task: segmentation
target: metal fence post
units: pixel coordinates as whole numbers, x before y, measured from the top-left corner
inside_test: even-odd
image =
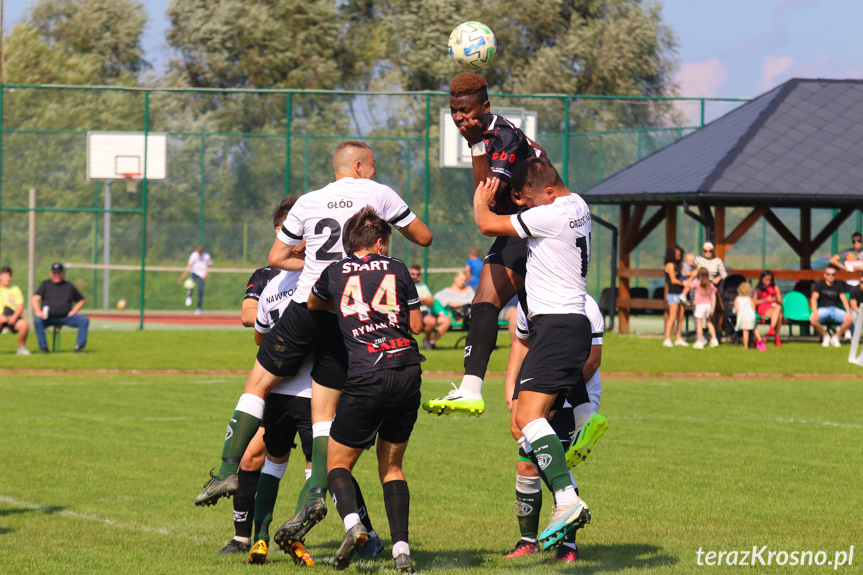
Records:
[[[286,157],[285,176],[285,196],[287,197],[290,193],[291,161],[290,159],[291,155],[291,133],[292,111],[292,94],[288,92],[286,99],[286,122],[285,143],[286,149],[285,153]]]
[[[425,99],[425,149],[424,200],[425,204],[424,209],[424,219],[427,226],[431,227],[429,220],[430,175],[430,126],[431,122],[430,101],[430,94],[426,92]],[[423,267],[427,278],[428,270],[428,247],[424,248],[424,262]]]
[[[563,158],[562,168],[564,176],[564,183],[568,188],[569,182],[569,166],[570,122],[570,97],[566,96],[564,100],[565,107],[564,114],[565,117],[564,122]]]
[[[201,133],[200,140],[200,161],[199,208],[199,236],[198,243],[202,245],[204,244],[204,206],[205,184],[205,136]]]
[[[139,330],[144,330],[144,325],[145,293],[146,281],[145,276],[146,268],[147,212],[147,196],[148,192],[147,169],[147,145],[149,126],[149,89],[144,92],[145,101],[144,120],[144,156],[142,197],[141,214],[141,261],[140,284],[140,303]]]

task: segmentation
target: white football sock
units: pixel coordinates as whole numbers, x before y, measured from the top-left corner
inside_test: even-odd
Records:
[[[479,377],[470,375],[464,375],[461,383],[459,387],[459,392],[473,394],[480,397],[483,383],[483,379]]]

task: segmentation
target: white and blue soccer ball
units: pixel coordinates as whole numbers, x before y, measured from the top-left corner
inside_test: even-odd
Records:
[[[497,50],[497,42],[494,34],[490,28],[479,22],[469,21],[458,25],[450,35],[448,44],[450,57],[465,70],[473,71],[483,68],[492,62]]]

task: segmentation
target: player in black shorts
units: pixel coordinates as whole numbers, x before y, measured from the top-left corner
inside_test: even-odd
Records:
[[[419,364],[424,360],[412,335],[423,331],[419,298],[407,267],[402,261],[387,256],[391,227],[368,206],[348,220],[345,226],[346,243],[350,256],[325,268],[309,295],[308,308],[315,310],[335,308],[338,321],[350,358],[347,378],[330,432],[327,463],[329,489],[345,525],[346,535],[335,556],[334,569],[343,570],[351,563],[356,547],[364,543],[368,535],[358,516],[357,496],[351,472],[362,451],[377,443],[377,458],[393,545],[393,555],[397,571],[404,573],[414,573],[408,542],[409,490],[402,469],[402,459],[417,417],[420,401],[421,369]]]
[[[237,475],[238,487],[233,499],[233,519],[236,535],[216,554],[248,553],[251,545],[255,496],[266,454],[263,436],[264,427],[260,427],[243,454]],[[265,266],[254,271],[247,284],[241,310],[241,321],[245,327],[253,327],[258,308],[258,302],[264,289],[272,278],[279,274],[281,270]],[[287,196],[277,206],[273,212],[272,219],[276,234],[296,199]]]
[[[527,252],[525,240],[517,237],[498,237],[486,256],[471,309],[471,318],[464,350],[464,376],[459,387],[446,396],[425,401],[423,407],[426,411],[440,415],[452,412],[480,415],[484,412],[484,401],[481,394],[482,385],[491,353],[495,347],[498,329],[498,315],[502,307],[516,295],[523,292]],[[529,157],[545,156],[545,151],[504,117],[491,113],[486,80],[477,74],[465,73],[455,76],[450,85],[450,104],[453,121],[471,148],[472,152],[474,186],[490,177],[498,177],[500,184],[491,209],[495,214],[506,215],[517,213],[520,208],[518,200],[511,193],[509,182],[514,168]]]

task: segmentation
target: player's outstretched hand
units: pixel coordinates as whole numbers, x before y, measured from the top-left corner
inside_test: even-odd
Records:
[[[479,183],[475,191],[474,202],[474,206],[481,205],[489,206],[493,204],[494,198],[499,186],[500,180],[495,177],[487,178]]]

